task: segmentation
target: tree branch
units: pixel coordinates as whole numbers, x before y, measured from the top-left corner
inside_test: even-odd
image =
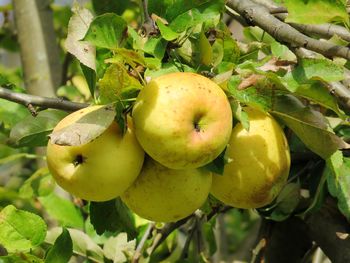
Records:
[[[344,58],[350,60],[350,49],[346,47],[334,45],[330,43],[317,40],[309,37],[301,33],[291,26],[281,21],[269,13],[269,10],[263,6],[257,4],[250,0],[241,1],[239,0],[228,0],[227,5],[238,13],[248,21],[248,23],[258,26],[264,30],[277,40],[283,43],[287,43],[296,47],[302,47],[319,53],[327,57],[331,57],[335,56]]]
[[[75,111],[83,108],[89,106],[89,104],[66,101],[58,98],[50,98],[33,95],[26,94],[13,92],[7,89],[0,87],[0,98],[1,98],[21,104],[27,107],[30,105],[43,107],[44,108],[50,108],[63,110],[68,111]]]
[[[328,39],[334,37],[332,36],[337,35],[344,40],[350,42],[350,32],[345,28],[341,26],[328,23],[322,24],[302,24],[289,22],[285,22],[301,32],[306,34],[309,35],[317,35],[321,37],[326,38]],[[270,9],[270,13],[275,15],[275,17],[284,22],[288,15],[287,13],[272,13]]]

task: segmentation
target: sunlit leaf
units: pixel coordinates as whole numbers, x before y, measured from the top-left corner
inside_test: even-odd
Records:
[[[349,23],[349,18],[346,10],[346,6],[343,1],[339,0],[315,0],[311,1],[297,0],[284,0],[284,4],[288,9],[288,16],[286,19],[287,22],[301,23],[306,24],[319,24],[331,22],[336,21],[340,21],[344,23]]]
[[[110,65],[107,69],[103,77],[99,82],[100,100],[103,103],[108,103],[123,99],[121,94],[128,89],[134,89],[139,90],[142,86],[139,81],[135,78],[129,75],[124,65],[117,63]]]
[[[286,74],[282,79],[283,82],[288,90],[295,92],[299,86],[299,85],[304,84],[308,82],[308,80],[320,80],[330,82],[336,81],[340,81],[344,79],[344,68],[337,65],[330,60],[326,59],[319,59],[305,58],[300,60],[297,66],[294,70]]]
[[[127,28],[127,24],[125,20],[121,17],[115,14],[111,13],[107,13],[99,16],[94,19],[91,23],[89,28],[84,38],[84,40],[89,42],[98,47],[104,48],[113,49],[120,47],[126,38]]]
[[[17,209],[13,205],[9,205],[1,210],[0,215],[0,243],[6,248],[8,252],[12,252],[21,251],[25,252],[39,245],[44,241],[46,233],[47,227],[43,219],[37,215],[26,211]]]
[[[156,22],[162,36],[165,40],[170,41],[175,40],[179,35],[178,33],[174,31],[169,27],[164,24],[159,18]]]

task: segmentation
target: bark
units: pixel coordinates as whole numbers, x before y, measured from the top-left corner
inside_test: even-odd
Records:
[[[55,96],[55,90],[60,84],[62,68],[59,59],[59,54],[53,24],[53,18],[52,11],[49,5],[51,0],[13,0],[14,9],[18,39],[20,45],[21,57],[24,74],[25,86],[29,94],[51,97]]]
[[[227,5],[242,16],[249,24],[258,26],[264,30],[281,43],[286,43],[294,47],[302,47],[320,53],[327,57],[341,57],[346,59],[350,59],[350,48],[335,45],[328,42],[323,42],[309,37],[301,33],[290,25],[287,24],[281,21],[269,12],[267,8],[261,5],[257,4],[250,0],[241,1],[239,0],[228,0]]]
[[[90,105],[85,103],[80,103],[68,101],[56,98],[50,98],[39,96],[13,92],[7,89],[0,87],[0,98],[1,98],[21,104],[29,108],[33,106],[38,106],[42,108],[50,108],[59,109],[67,111],[75,111]]]

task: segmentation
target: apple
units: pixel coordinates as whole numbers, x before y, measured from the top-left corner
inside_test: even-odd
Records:
[[[135,133],[138,140],[145,151],[149,155],[156,161],[169,168],[175,169],[196,168],[203,166],[214,160],[224,149],[230,137],[232,129],[232,114],[229,102],[223,90],[215,83],[206,77],[193,73],[178,72],[160,76],[150,81],[140,92],[134,105],[132,114],[135,128]]]
[[[62,188],[74,195],[83,199],[93,201],[104,201],[112,199],[122,194],[133,182],[139,174],[141,170],[144,158],[144,152],[137,141],[133,129],[130,117],[128,120],[128,127],[124,135],[118,125],[114,121],[99,137],[88,143],[76,146],[62,146],[54,144],[49,141],[47,147],[47,162],[49,170],[56,181]],[[86,114],[103,106],[91,106],[75,112],[69,115],[60,121],[54,129],[54,132],[59,130],[73,123]]]
[[[290,166],[290,155],[287,141],[283,131],[279,125],[271,115],[252,108],[247,108],[244,110],[248,113],[250,124],[249,131],[245,130],[239,122],[233,129],[232,134],[227,148],[225,152],[225,158],[231,162],[225,165],[223,175],[214,174],[211,192],[215,197],[224,203],[237,208],[256,208],[264,206],[270,203],[275,198],[286,183],[288,177]]]
[[[139,216],[152,221],[161,222],[170,222],[179,220],[188,216],[203,205],[209,193],[212,180],[212,176],[211,172],[203,168],[190,168],[181,170],[179,169],[170,169],[158,163],[150,158],[146,158],[144,166],[139,176],[133,184],[121,197],[128,207]]]

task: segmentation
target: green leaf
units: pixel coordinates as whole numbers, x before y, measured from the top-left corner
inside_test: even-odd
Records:
[[[319,24],[337,21],[340,21],[347,24],[349,23],[348,15],[346,9],[346,5],[340,0],[314,0],[310,1],[300,0],[284,0],[284,4],[288,10],[288,15],[285,22],[290,22],[308,24]]]
[[[53,245],[49,250],[47,254],[45,259],[45,263],[64,263],[69,262],[70,258],[72,257],[73,251],[73,245],[72,240],[69,233],[67,229],[63,228],[62,231],[62,235],[58,236]]]
[[[32,146],[46,146],[48,141],[48,136],[53,129],[61,119],[65,117],[68,113],[58,110],[54,110],[50,109],[50,110],[41,111],[36,117],[30,115],[15,125],[12,129],[10,135],[10,143],[17,147]]]
[[[328,124],[324,116],[319,112],[313,110],[309,107],[304,106],[303,104],[294,97],[290,95],[286,95],[275,98],[275,105],[271,112],[276,117],[286,125],[299,137],[308,148],[324,159],[329,158],[337,149],[348,148],[348,145],[340,138],[330,131],[329,132]]]
[[[300,85],[295,91],[295,94],[301,97],[305,98],[318,104],[335,112],[338,116],[342,118],[346,118],[346,116],[343,111],[339,108],[336,98],[330,94],[329,90],[326,88],[324,84],[318,81],[313,81],[312,83]]]
[[[219,175],[223,175],[224,169],[225,164],[227,163],[225,160],[225,149],[218,157],[208,164],[204,166],[204,168],[210,171]]]
[[[67,226],[78,228],[83,228],[84,224],[83,218],[81,213],[77,207],[71,202],[58,196],[54,193],[49,194],[51,195],[42,196],[38,198],[40,202],[43,206],[48,214],[54,219],[58,221],[61,226]]]
[[[97,233],[101,235],[106,231],[109,231],[114,233],[125,232],[128,234],[128,240],[135,238],[137,233],[135,228],[134,219],[131,212],[121,200],[122,199],[118,198],[117,199],[104,202],[90,202],[90,218],[91,222],[95,229]]]
[[[127,36],[127,24],[125,20],[121,17],[115,14],[111,13],[107,13],[97,17],[92,21],[88,30],[84,38],[85,41],[88,41],[97,47],[105,48],[110,49],[114,49],[120,47],[123,43]]]
[[[21,198],[29,198],[48,195],[53,192],[53,191],[55,187],[55,182],[48,170],[47,167],[43,167],[39,169],[32,175],[32,176],[25,181],[19,190],[19,194]]]
[[[119,1],[111,0],[92,0],[92,4],[93,8],[97,14],[101,14],[113,12],[119,15],[123,15],[122,14],[128,6],[130,2],[129,0],[117,0]]]
[[[28,253],[20,253],[16,254],[10,254],[6,256],[1,256],[0,259],[0,263],[43,263],[44,261],[36,256]]]
[[[155,0],[149,0],[148,7],[149,13],[154,13],[159,16],[163,17],[170,22],[180,15],[187,12],[191,9],[196,8],[200,9],[203,13],[203,6],[207,7],[208,6],[215,6],[215,8],[218,4],[221,8],[216,8],[218,14],[224,8],[223,1],[219,0],[199,0],[193,1],[181,0],[171,1],[167,0],[163,1]]]
[[[20,104],[8,101],[4,99],[0,99],[0,124],[4,124],[6,128],[11,128],[16,124],[18,123],[27,116],[29,115],[28,109],[24,106],[20,105]]]
[[[160,37],[153,37],[148,39],[143,48],[144,52],[154,56],[156,58],[160,60],[162,60],[164,56],[166,49],[167,41]]]
[[[209,41],[205,35],[204,31],[202,30],[199,37],[199,59],[200,63],[206,66],[208,66],[211,64],[212,60],[212,48]]]
[[[268,83],[266,85],[263,83],[260,85],[258,85],[240,90],[238,87],[241,82],[241,78],[237,75],[233,75],[230,79],[227,87],[233,98],[240,102],[240,103],[249,105],[253,107],[259,108],[264,111],[267,111],[273,108],[275,97],[279,95],[285,94],[287,92],[270,87]]]
[[[99,82],[100,101],[105,104],[108,103],[122,100],[122,93],[127,89],[140,90],[142,86],[139,81],[135,78],[129,75],[124,65],[118,63],[116,64],[111,64],[107,69],[103,77]]]
[[[120,233],[115,237],[110,237],[105,243],[103,249],[105,257],[113,261],[114,262],[127,262],[127,259],[132,257],[135,252],[136,244],[136,240],[128,241],[126,233]]]
[[[238,101],[234,100],[231,100],[230,103],[233,115],[237,120],[241,123],[245,130],[249,131],[249,128],[250,126],[248,114],[243,110],[241,105]]]
[[[62,145],[75,146],[85,144],[91,141],[103,133],[112,123],[116,114],[115,110],[113,105],[105,105],[97,108],[84,115],[79,119],[75,122],[57,131],[53,132],[50,136],[50,142],[54,144]]]
[[[0,213],[0,243],[5,247],[8,252],[12,252],[21,251],[25,252],[39,245],[44,241],[46,233],[47,227],[43,219],[37,215],[23,210],[19,210],[12,205],[7,205]]]
[[[344,79],[344,68],[327,59],[321,59],[305,58],[300,60],[298,64],[292,71],[288,73],[281,79],[286,88],[292,92],[295,92],[299,86],[299,85],[307,83],[310,80],[321,80],[327,82],[331,82],[340,81]]]
[[[178,14],[175,19],[168,21],[170,22],[169,27],[174,31],[180,33],[184,32],[188,29],[204,23],[209,25],[209,27],[214,27],[220,21],[220,17],[221,13],[224,9],[224,1],[214,0],[216,1],[209,1],[196,3],[191,1],[178,1],[177,4],[181,4],[180,10],[177,10]],[[170,12],[176,10],[176,7],[177,6],[171,5]],[[189,5],[192,5],[189,9]]]
[[[158,27],[160,31],[160,33],[165,40],[170,41],[174,40],[179,37],[179,34],[171,29],[171,28],[165,25],[161,20],[162,19],[157,19],[156,22]]]
[[[95,70],[92,69],[88,67],[81,63],[80,66],[81,68],[87,83],[90,91],[90,93],[93,99],[95,93],[96,81],[96,74]]]
[[[145,78],[156,78],[156,77],[170,73],[177,72],[195,72],[195,70],[187,65],[176,62],[167,62],[169,63],[164,63],[160,69],[156,69],[152,70],[151,69],[147,69],[145,73]]]
[[[271,48],[271,52],[273,56],[278,58],[282,60],[292,61],[296,61],[296,57],[294,53],[291,51],[290,51],[288,47],[279,43],[280,42],[274,41],[276,42],[272,42],[270,46]]]
[[[261,211],[271,211],[271,213],[265,217],[272,220],[277,221],[282,221],[286,219],[290,216],[297,206],[298,205],[301,198],[300,195],[300,184],[298,183],[290,183],[284,186],[284,187],[279,194],[274,202],[271,207],[266,208],[262,208]]]
[[[73,229],[67,229],[73,242],[73,252],[84,257],[88,258],[94,262],[103,263],[105,262],[103,256],[103,250],[87,235],[83,232],[79,230]],[[53,245],[55,241],[62,232],[62,227],[56,227],[49,230],[46,237],[45,242]]]
[[[326,174],[328,187],[330,194],[338,200],[338,208],[344,215],[349,221],[350,217],[350,194],[349,196],[350,190],[350,158],[344,157],[340,151],[336,151],[326,162],[326,167],[324,173]]]
[[[124,48],[119,48],[115,51],[118,56],[122,57],[123,61],[128,64],[132,67],[134,68],[138,65],[146,66],[145,65],[146,63],[143,56],[140,53],[133,50],[128,49]],[[112,61],[111,63],[113,63]]]

